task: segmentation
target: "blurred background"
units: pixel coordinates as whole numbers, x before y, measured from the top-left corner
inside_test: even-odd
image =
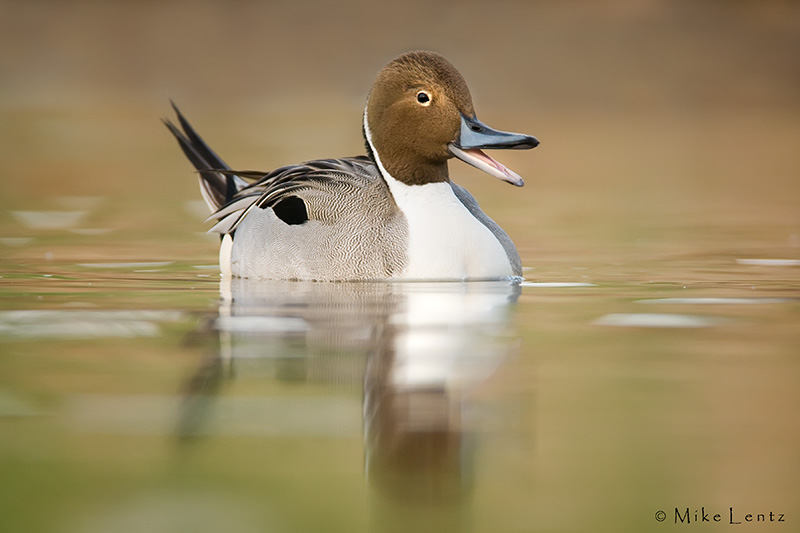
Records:
[[[363,103],[378,68],[408,49],[432,49],[448,57],[468,80],[480,118],[494,127],[538,135],[543,145],[535,151],[497,154],[499,158],[526,178],[526,188],[517,191],[457,162],[451,165],[452,177],[474,191],[486,211],[501,223],[519,244],[525,264],[595,254],[670,254],[696,251],[729,253],[746,238],[756,253],[800,253],[800,150],[800,62],[800,5],[791,1],[705,1],[629,0],[607,1],[409,1],[393,3],[358,2],[136,1],[0,1],[0,227],[5,234],[24,235],[26,230],[7,213],[12,209],[35,209],[62,196],[101,196],[108,199],[83,223],[115,228],[105,252],[127,257],[214,253],[201,238],[187,241],[186,235],[206,229],[185,202],[199,200],[192,171],[159,119],[170,115],[169,98],[175,101],[209,143],[235,168],[268,169],[303,160],[363,153],[360,126]],[[169,245],[164,253],[153,245],[165,239]]]
[[[496,128],[536,135],[543,143],[534,151],[497,152],[495,156],[527,180],[518,190],[455,160],[450,173],[512,237],[520,250],[527,280],[507,322],[489,328],[520,347],[485,384],[472,390],[474,434],[457,426],[438,440],[453,493],[473,483],[474,531],[648,531],[657,511],[689,506],[756,513],[785,512],[796,527],[800,489],[797,329],[800,244],[800,3],[791,0],[375,1],[0,0],[0,524],[17,531],[265,531],[273,516],[296,526],[272,531],[365,531],[369,460],[362,417],[362,372],[347,384],[302,379],[304,359],[270,375],[272,359],[243,361],[256,371],[222,380],[219,348],[230,331],[207,332],[221,312],[216,237],[206,235],[205,211],[192,168],[163,124],[172,98],[214,149],[234,168],[266,170],[308,159],[362,154],[361,114],[373,77],[387,61],[409,49],[433,49],[449,58],[468,80],[479,118]],[[237,420],[184,449],[176,447],[174,426],[187,383],[221,390],[222,406],[244,406]],[[314,429],[281,433],[281,405],[292,405]],[[332,315],[361,307],[326,303],[275,305]],[[405,508],[388,525],[404,525]],[[293,336],[286,342],[300,351],[305,347]]]

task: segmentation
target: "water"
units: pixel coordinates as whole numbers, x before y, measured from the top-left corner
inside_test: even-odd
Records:
[[[175,152],[143,165],[143,181],[107,180],[104,172],[83,173],[79,194],[60,195],[52,185],[35,192],[31,181],[3,181],[0,251],[0,511],[4,530],[59,533],[208,531],[443,532],[646,531],[696,521],[723,531],[751,515],[753,531],[763,531],[782,515],[787,528],[800,521],[800,424],[796,413],[800,398],[800,272],[797,265],[796,181],[775,182],[771,200],[744,193],[720,198],[713,186],[702,194],[719,208],[630,191],[625,184],[573,187],[546,181],[515,195],[467,171],[463,181],[516,240],[527,270],[521,284],[276,283],[220,280],[215,255],[218,240],[205,235],[194,178]],[[144,119],[130,121],[131,132],[146,131]],[[62,165],[76,174],[88,158]]]
[[[3,274],[0,319],[0,452],[4,521],[10,531],[220,531],[643,531],[657,527],[656,512],[665,511],[668,524],[716,513],[724,524],[749,515],[797,520],[798,470],[798,297],[792,266],[774,265],[745,273],[748,284],[603,281],[592,268],[573,270],[577,281],[505,283],[317,283],[220,280],[215,265],[160,261],[92,263],[41,263]],[[729,269],[753,269],[732,261]]]

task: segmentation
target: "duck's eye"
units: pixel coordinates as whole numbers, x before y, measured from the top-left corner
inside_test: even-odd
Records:
[[[429,93],[425,91],[419,91],[416,96],[417,102],[422,105],[426,106],[430,105],[431,99],[431,97]]]

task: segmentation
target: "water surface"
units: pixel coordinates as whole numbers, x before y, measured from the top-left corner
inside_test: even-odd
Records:
[[[661,509],[674,526],[675,509],[702,507],[722,513],[781,513],[794,520],[797,502],[798,309],[795,269],[779,265],[760,271],[732,262],[749,284],[606,281],[587,270],[574,270],[576,282],[470,283],[320,283],[220,280],[213,265],[141,261],[129,264],[42,263],[2,274],[0,408],[3,514],[14,530],[37,531],[220,531],[450,531],[651,530]]]

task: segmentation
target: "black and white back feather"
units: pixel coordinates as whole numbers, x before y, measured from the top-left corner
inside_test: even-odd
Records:
[[[235,236],[230,260],[236,275],[256,277],[264,276],[258,265],[270,264],[270,276],[278,278],[331,279],[331,272],[336,273],[336,279],[378,279],[391,277],[401,271],[406,259],[407,225],[374,161],[366,156],[317,160],[286,166],[267,172],[233,170],[207,145],[174,105],[180,128],[168,120],[164,121],[199,174],[201,192],[212,213],[208,219],[216,222],[209,232]]]

